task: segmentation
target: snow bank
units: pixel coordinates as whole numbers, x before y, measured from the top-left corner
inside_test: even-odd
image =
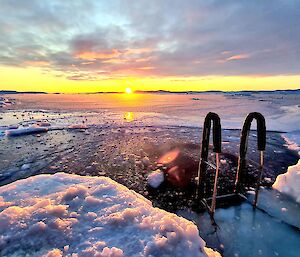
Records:
[[[39,126],[37,125],[33,125],[29,127],[25,127],[19,128],[6,130],[5,133],[8,136],[19,136],[31,134],[46,132],[48,131],[48,128]]]
[[[287,172],[278,176],[276,179],[275,183],[273,184],[273,188],[284,194],[291,196],[294,199],[299,203],[300,203],[300,159],[297,164],[289,167]]]
[[[149,174],[147,180],[148,185],[152,187],[153,188],[158,188],[164,181],[164,173],[160,170],[158,169],[154,171]]]
[[[200,238],[197,227],[191,222],[174,214],[152,207],[151,202],[140,195],[105,177],[84,177],[61,173],[53,175],[40,175],[15,182],[0,188],[0,246],[1,256],[70,256],[74,257],[95,256],[119,257],[124,256],[189,256],[193,257],[200,256],[221,256],[217,253],[205,247],[205,242]]]
[[[284,194],[288,195],[293,198],[296,202],[300,203],[300,159],[297,164],[289,167],[287,172],[278,176],[276,179],[275,183],[273,185],[273,189],[275,189]],[[287,144],[286,147],[292,150],[298,151],[299,157],[300,155],[300,131],[298,130],[299,131],[294,131],[286,133],[282,135]]]

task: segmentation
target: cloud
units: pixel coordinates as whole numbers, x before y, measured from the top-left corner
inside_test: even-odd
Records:
[[[121,55],[121,53],[120,51],[116,49],[112,49],[111,51],[104,52],[100,52],[86,51],[80,52],[75,54],[75,58],[78,58],[88,60],[105,59],[110,59],[115,58]]]
[[[239,55],[234,55],[227,58],[226,57],[226,61],[231,61],[238,60],[247,59],[251,56],[247,54],[237,54]]]
[[[25,61],[25,63],[23,64],[30,66],[48,66],[50,63],[47,61]]]
[[[107,77],[142,76],[177,76],[244,75],[250,76],[256,74],[276,75],[281,74],[300,74],[300,17],[298,13],[300,2],[291,0],[258,1],[240,1],[194,0],[188,1],[172,0],[160,1],[156,0],[150,1],[143,0],[137,1],[123,0],[102,1],[82,0],[68,2],[60,0],[44,1],[34,0],[30,1],[2,0],[0,12],[0,64],[20,67],[37,66],[47,71],[56,71],[73,80],[95,80]]]

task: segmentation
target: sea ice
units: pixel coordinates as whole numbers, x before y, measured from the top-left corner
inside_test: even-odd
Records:
[[[299,247],[300,234],[298,230],[284,222],[276,216],[272,217],[266,212],[258,208],[255,211],[249,202],[245,202],[239,205],[233,206],[226,208],[217,208],[214,217],[217,224],[218,228],[212,225],[208,212],[199,214],[185,210],[178,211],[178,214],[193,221],[200,226],[200,233],[209,245],[219,250],[223,256],[234,257],[245,257],[249,256],[254,257],[274,257],[278,256],[287,257],[299,257],[300,245]],[[281,215],[286,214],[286,212]],[[297,215],[294,219],[298,217]]]
[[[38,175],[6,185],[0,188],[0,242],[1,256],[95,256],[119,257],[124,256],[166,256],[216,257],[220,254],[205,247],[205,242],[200,238],[198,228],[191,222],[174,214],[152,207],[151,202],[140,195],[106,177],[85,177],[62,173],[51,175]]]
[[[164,181],[164,172],[163,172],[159,169],[158,169],[154,171],[149,174],[147,180],[148,185],[149,185],[153,188],[158,188]]]
[[[297,164],[289,167],[286,173],[282,174],[277,177],[275,182],[272,187],[277,190],[281,193],[289,196],[293,199],[298,203],[300,203],[300,159]],[[292,131],[282,135],[285,140],[287,143],[287,147],[292,150],[299,151],[299,156],[300,154],[300,131]]]
[[[29,127],[24,127],[12,129],[6,130],[5,133],[8,136],[20,136],[29,134],[33,134],[37,133],[46,132],[48,131],[48,128],[44,127],[41,127],[37,125],[33,125]]]
[[[72,124],[67,127],[70,129],[86,129],[89,127],[87,125],[83,124]]]

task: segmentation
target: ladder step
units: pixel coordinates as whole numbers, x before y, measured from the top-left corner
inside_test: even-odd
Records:
[[[237,194],[233,193],[234,194],[229,194],[217,196],[216,199],[216,206],[219,207],[224,207],[228,206],[237,205],[241,204],[242,202],[247,200],[246,196],[245,196],[241,194]],[[212,197],[208,198],[206,200],[207,203],[211,203],[212,199]]]

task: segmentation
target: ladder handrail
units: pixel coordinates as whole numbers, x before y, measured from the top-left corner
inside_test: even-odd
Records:
[[[254,206],[256,206],[258,194],[259,189],[262,176],[263,168],[263,153],[266,147],[266,127],[265,120],[264,116],[260,113],[257,112],[253,112],[248,114],[244,122],[243,128],[241,133],[241,137],[239,153],[238,165],[235,182],[235,191],[237,192],[241,190],[241,182],[243,179],[243,169],[245,165],[246,156],[248,148],[248,142],[251,125],[253,120],[255,119],[257,124],[257,148],[260,152],[260,173],[258,178],[255,197]]]
[[[203,128],[203,132],[201,150],[201,158],[199,163],[198,176],[198,190],[202,189],[200,193],[203,197],[206,191],[206,172],[208,157],[209,144],[211,127],[213,121],[213,152],[217,153],[221,153],[222,138],[221,135],[221,125],[220,118],[217,113],[210,112],[206,115]]]
[[[243,128],[241,134],[240,151],[239,149],[240,157],[241,159],[245,159],[248,147],[248,142],[249,134],[252,122],[255,119],[257,123],[257,149],[260,151],[264,151],[266,146],[266,129],[265,120],[264,116],[260,113],[256,112],[253,112],[248,114],[244,122]]]

